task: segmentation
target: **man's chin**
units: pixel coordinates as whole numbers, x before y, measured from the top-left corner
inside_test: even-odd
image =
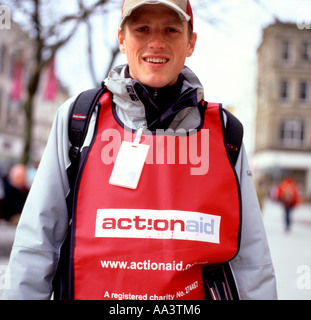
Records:
[[[160,88],[171,86],[177,83],[177,78],[175,82],[173,81],[168,82],[167,77],[164,79],[154,79],[156,78],[148,79],[143,79],[143,81],[139,81],[144,85],[152,88],[155,90],[159,89]]]

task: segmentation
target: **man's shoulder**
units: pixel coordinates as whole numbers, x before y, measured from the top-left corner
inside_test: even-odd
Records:
[[[76,100],[77,96],[77,95],[71,97],[65,101],[57,108],[55,116],[54,121],[58,123],[61,122],[68,122],[70,111],[74,101]]]

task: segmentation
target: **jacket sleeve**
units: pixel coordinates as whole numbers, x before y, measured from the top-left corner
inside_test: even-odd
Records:
[[[20,299],[35,300],[50,299],[52,292],[52,282],[58,263],[60,248],[66,236],[68,223],[68,216],[65,198],[69,190],[69,186],[66,171],[67,168],[70,164],[68,152],[69,148],[68,141],[68,119],[70,106],[73,100],[71,99],[59,108],[53,124],[47,145],[23,211],[17,229],[8,267],[9,276],[7,281],[9,281],[8,288],[3,292],[2,299],[8,299],[15,300]]]
[[[236,278],[237,285],[239,290],[240,296],[242,300],[272,300],[277,299],[276,283],[274,270],[270,255],[270,252],[264,228],[262,217],[252,176],[249,166],[245,150],[243,145],[236,166],[236,170],[240,180],[242,203],[242,221],[241,240],[239,253],[230,263]]]

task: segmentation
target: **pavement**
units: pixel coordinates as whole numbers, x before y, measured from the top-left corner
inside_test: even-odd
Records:
[[[10,223],[3,220],[0,220],[0,266],[7,265],[9,254],[10,256],[11,249],[14,239],[16,227]]]
[[[292,226],[289,232],[285,232],[285,224],[283,216],[283,208],[278,202],[267,201],[263,208],[263,218],[270,247],[270,251],[275,270],[277,282],[278,296],[279,300],[311,300],[311,252],[310,248],[311,242],[311,206],[308,204],[303,204],[299,206],[292,211]]]
[[[311,242],[311,205],[304,204],[297,207],[292,213],[292,227],[290,232],[285,232],[285,227],[283,219],[283,210],[279,203],[270,201],[266,201],[263,208],[263,218],[270,247],[270,251],[276,274],[278,293],[279,300],[311,300],[311,252],[310,248]],[[8,263],[9,256],[13,242],[15,233],[15,226],[0,219],[0,298],[2,293],[1,287],[3,286],[4,271]]]
[[[4,279],[5,273],[8,263],[9,257],[14,239],[16,227],[10,223],[3,220],[0,220],[0,299],[1,297],[4,284]]]

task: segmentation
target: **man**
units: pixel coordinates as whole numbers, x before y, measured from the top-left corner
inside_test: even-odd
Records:
[[[11,289],[4,292],[4,299],[49,299],[52,292],[52,283],[58,264],[61,247],[66,237],[68,226],[71,231],[69,266],[66,270],[68,280],[63,291],[67,291],[67,299],[207,299],[202,272],[203,267],[229,261],[234,272],[241,299],[276,299],[275,278],[257,199],[245,152],[242,147],[234,170],[224,143],[224,129],[226,117],[217,104],[208,104],[203,101],[203,89],[198,79],[183,63],[194,51],[197,36],[193,31],[193,18],[190,3],[186,0],[137,1],[125,0],[118,38],[121,52],[127,55],[128,65],[114,68],[105,82],[108,91],[100,99],[100,104],[90,124],[81,155],[83,163],[79,172],[74,197],[72,221],[68,221],[66,202],[69,186],[66,170],[70,167],[68,133],[70,107],[74,98],[63,105],[58,111],[49,141],[19,225],[10,261]],[[243,218],[242,225],[240,217],[241,209]]]

